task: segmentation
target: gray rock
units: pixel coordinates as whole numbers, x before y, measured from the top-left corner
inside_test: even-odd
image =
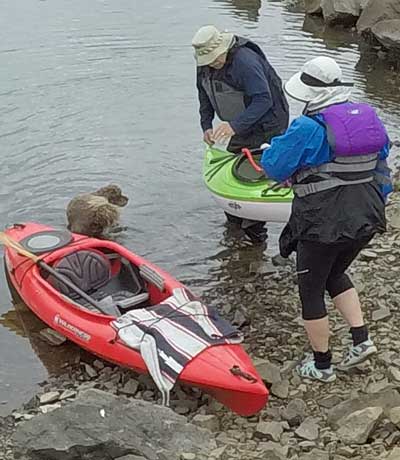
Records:
[[[288,380],[284,380],[279,382],[273,383],[270,389],[272,395],[276,396],[281,399],[285,399],[288,397],[289,393],[289,382]]]
[[[321,0],[305,0],[305,10],[307,14],[316,14],[321,15],[322,13]]]
[[[399,53],[400,51],[400,19],[390,19],[388,20],[380,21],[372,27],[371,32],[372,34],[387,50],[392,51]],[[396,223],[396,220],[394,219],[389,222],[393,227]]]
[[[221,460],[227,448],[227,446],[225,445],[213,450],[213,451],[210,452],[210,459]]]
[[[255,436],[269,440],[279,442],[282,434],[284,430],[282,424],[276,421],[266,422],[262,421],[257,424],[255,431]]]
[[[198,414],[193,417],[192,422],[193,424],[205,429],[209,430],[214,433],[220,430],[220,424],[219,420],[216,415],[206,415]]]
[[[362,12],[359,19],[357,23],[357,31],[360,33],[366,34],[370,33],[373,26],[379,22],[384,20],[393,19],[400,19],[400,2],[397,0],[370,0]]]
[[[400,447],[395,447],[394,449],[390,451],[389,455],[384,459],[386,460],[399,460],[400,458]]]
[[[342,402],[342,399],[337,395],[332,394],[324,398],[323,398],[319,401],[319,405],[325,408],[330,409],[336,406]]]
[[[130,454],[144,457],[148,460],[158,460],[165,459],[178,460],[182,452],[201,452],[205,455],[218,446],[209,432],[187,422],[186,418],[176,414],[170,409],[143,401],[130,400],[97,390],[89,390],[80,393],[74,401],[46,415],[40,415],[18,427],[13,437],[14,449],[17,455],[38,459],[42,458],[62,460],[97,460],[101,458],[116,458]]]
[[[400,382],[400,370],[395,367],[391,366],[390,368],[389,366],[388,372],[390,379],[396,382]]]
[[[391,409],[389,413],[389,417],[390,421],[400,429],[400,407],[396,407],[396,408]]]
[[[305,402],[301,399],[296,398],[289,402],[289,404],[280,412],[284,420],[288,421],[289,425],[292,426],[300,425],[303,420],[304,420],[307,408]]]
[[[75,390],[71,390],[67,389],[68,390],[64,390],[62,394],[60,395],[59,400],[63,400],[75,397],[77,393]]]
[[[312,418],[307,418],[302,422],[300,426],[296,429],[295,434],[300,437],[309,441],[314,441],[318,439],[319,433],[319,427]]]
[[[49,404],[40,406],[39,410],[44,414],[50,413],[51,412],[61,407],[61,404],[59,403],[55,403],[57,404]]]
[[[84,366],[86,374],[91,378],[93,378],[97,377],[98,373],[97,372],[93,367],[86,363],[84,363]]]
[[[356,451],[355,449],[348,446],[339,446],[336,452],[337,454],[347,458],[349,458],[353,457]]]
[[[361,13],[360,0],[322,0],[321,4],[324,21],[331,25],[338,24],[349,26],[355,25]]]
[[[313,449],[308,453],[300,455],[299,460],[328,460],[330,459],[329,452],[318,449]]]
[[[130,455],[125,455],[127,456],[120,457],[117,459],[115,460],[146,460],[146,458],[142,456]]]
[[[377,393],[365,395],[361,397],[351,399],[344,401],[328,411],[328,423],[334,427],[339,429],[338,423],[341,419],[355,412],[368,407],[379,407],[383,408],[385,415],[388,416],[391,409],[400,406],[400,394],[394,389],[390,389]]]
[[[139,382],[131,378],[132,379],[129,379],[123,387],[119,389],[119,391],[122,395],[123,394],[130,396],[134,396],[137,393],[139,385]]]
[[[372,320],[375,321],[380,321],[391,317],[391,312],[389,308],[385,307],[381,308],[372,312]]]
[[[196,454],[192,453],[182,453],[180,457],[180,460],[196,460]]]
[[[281,382],[282,378],[281,377],[281,372],[279,367],[272,363],[267,360],[256,360],[254,364],[256,369],[263,380],[268,383],[272,384],[276,383]]]
[[[259,443],[258,448],[263,453],[261,458],[271,460],[287,460],[288,448],[287,446],[282,446],[278,443],[270,441],[264,442]]]
[[[100,370],[104,369],[105,366],[103,362],[97,359],[93,361],[93,367],[98,370]]]
[[[380,407],[370,407],[357,411],[349,415],[340,421],[341,428],[338,431],[338,435],[342,442],[349,444],[364,444],[377,425],[383,414],[383,409]]]
[[[59,400],[60,394],[60,392],[56,391],[50,391],[39,396],[39,401],[41,405],[50,404],[55,402]]]

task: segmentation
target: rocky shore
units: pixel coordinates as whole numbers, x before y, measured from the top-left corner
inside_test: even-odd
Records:
[[[354,28],[361,37],[360,51],[365,52],[373,52],[381,59],[387,60],[398,65],[400,62],[400,3],[396,0],[304,0],[306,14],[322,16],[326,25],[334,27],[347,27]]]
[[[241,276],[240,280],[227,277],[223,287],[210,289],[202,294],[205,300],[218,306],[222,314],[242,328],[246,336],[246,348],[254,360],[271,393],[270,402],[258,416],[243,418],[231,413],[210,397],[196,389],[177,387],[172,396],[170,409],[159,406],[160,398],[150,378],[134,374],[83,354],[74,364],[66,367],[63,375],[43,383],[40,394],[9,416],[0,420],[0,459],[78,460],[82,459],[159,460],[245,459],[292,460],[400,460],[400,454],[400,328],[400,193],[395,193],[388,206],[388,233],[376,238],[370,248],[364,251],[354,265],[352,276],[359,290],[371,333],[379,348],[379,353],[369,361],[348,373],[339,373],[336,382],[329,384],[302,381],[292,370],[307,348],[301,321],[293,263],[276,258],[251,265],[247,277]],[[338,362],[349,343],[348,328],[331,307],[330,312],[334,361]]]

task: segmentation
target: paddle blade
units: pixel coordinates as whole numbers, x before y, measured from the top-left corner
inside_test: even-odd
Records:
[[[21,245],[5,233],[4,232],[0,232],[0,243],[7,247],[15,250],[19,254],[32,260],[36,263],[39,259],[38,257],[27,250]]]

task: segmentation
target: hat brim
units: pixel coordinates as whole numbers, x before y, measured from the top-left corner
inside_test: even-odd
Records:
[[[233,41],[234,33],[222,32],[222,40],[218,47],[215,48],[212,52],[202,55],[200,55],[195,52],[195,56],[196,62],[198,67],[210,65],[213,62],[221,55],[229,50]]]
[[[288,96],[292,97],[292,98],[302,102],[310,102],[318,95],[316,89],[305,84],[301,80],[302,72],[298,72],[289,79],[284,85],[284,89]]]

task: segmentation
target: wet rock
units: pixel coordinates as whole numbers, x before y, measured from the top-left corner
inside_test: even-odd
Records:
[[[325,22],[332,25],[338,24],[346,26],[350,26],[355,25],[359,17],[360,13],[360,0],[322,0],[321,7],[322,5],[322,11]]]
[[[391,409],[389,413],[389,417],[390,421],[400,429],[400,407],[396,407],[396,408]]]
[[[216,415],[206,415],[198,414],[192,419],[192,423],[202,428],[209,430],[214,433],[220,430],[220,426],[219,421]]]
[[[375,321],[381,321],[385,319],[390,318],[392,314],[391,313],[390,309],[386,307],[382,308],[381,308],[372,312],[372,320]]]
[[[318,439],[319,433],[319,427],[312,418],[307,418],[302,422],[300,426],[296,429],[295,434],[300,437],[309,441],[314,441]]]
[[[285,399],[288,397],[289,393],[289,382],[288,380],[284,380],[272,384],[271,389],[270,387],[271,394],[281,399]]]
[[[284,430],[282,424],[278,422],[273,421],[267,422],[262,421],[257,424],[255,431],[255,436],[269,440],[279,442],[282,434]]]
[[[318,449],[313,449],[308,453],[300,455],[299,460],[329,460],[330,458],[329,452]]]
[[[51,345],[55,346],[59,346],[65,343],[68,340],[63,335],[56,331],[50,328],[44,328],[46,329],[42,329],[39,333],[39,337],[43,339],[43,340]]]
[[[307,407],[305,403],[302,399],[297,398],[290,401],[288,405],[280,412],[284,420],[288,421],[290,426],[296,426],[301,424],[305,417]]]
[[[305,10],[307,14],[316,14],[321,15],[322,13],[322,9],[321,4],[322,0],[305,0]]]
[[[218,448],[211,451],[210,454],[210,459],[217,460],[218,460],[222,459],[225,452],[227,448],[227,446],[222,446]]]
[[[272,384],[280,382],[282,381],[280,368],[274,364],[266,360],[255,360],[255,367],[263,381]]]
[[[374,25],[371,30],[372,35],[389,51],[400,52],[400,19],[390,19],[381,21]]]
[[[340,422],[341,426],[338,431],[339,438],[346,444],[364,444],[377,425],[383,414],[383,409],[380,407],[369,407],[353,413],[344,418]]]
[[[205,455],[217,447],[210,433],[187,422],[186,418],[179,416],[169,409],[149,403],[119,397],[97,390],[82,392],[73,402],[48,414],[40,415],[18,427],[13,439],[16,454],[36,458],[53,458],[57,455],[57,460],[93,460],[101,458],[118,458],[133,452],[150,460],[159,460],[166,458],[173,460],[178,460],[182,452],[201,452]]]
[[[356,26],[359,33],[368,34],[371,30],[374,25],[381,21],[391,19],[400,19],[400,2],[397,0],[370,0],[362,12]]]
[[[139,382],[133,379],[129,379],[122,388],[119,389],[119,391],[122,395],[123,394],[130,396],[134,396],[137,392],[139,387]]]
[[[234,317],[232,323],[234,325],[238,327],[239,328],[241,328],[249,323],[248,319],[246,317],[242,311],[238,309],[238,310],[235,311]]]
[[[338,423],[343,418],[357,411],[359,411],[368,407],[381,407],[383,410],[386,416],[388,416],[391,409],[400,406],[400,393],[394,389],[387,389],[387,390],[377,393],[365,395],[344,401],[335,407],[328,411],[328,423],[334,427],[339,428]]]
[[[50,391],[39,396],[39,401],[41,405],[50,404],[55,402],[58,401],[60,396],[60,392],[58,391]]]

